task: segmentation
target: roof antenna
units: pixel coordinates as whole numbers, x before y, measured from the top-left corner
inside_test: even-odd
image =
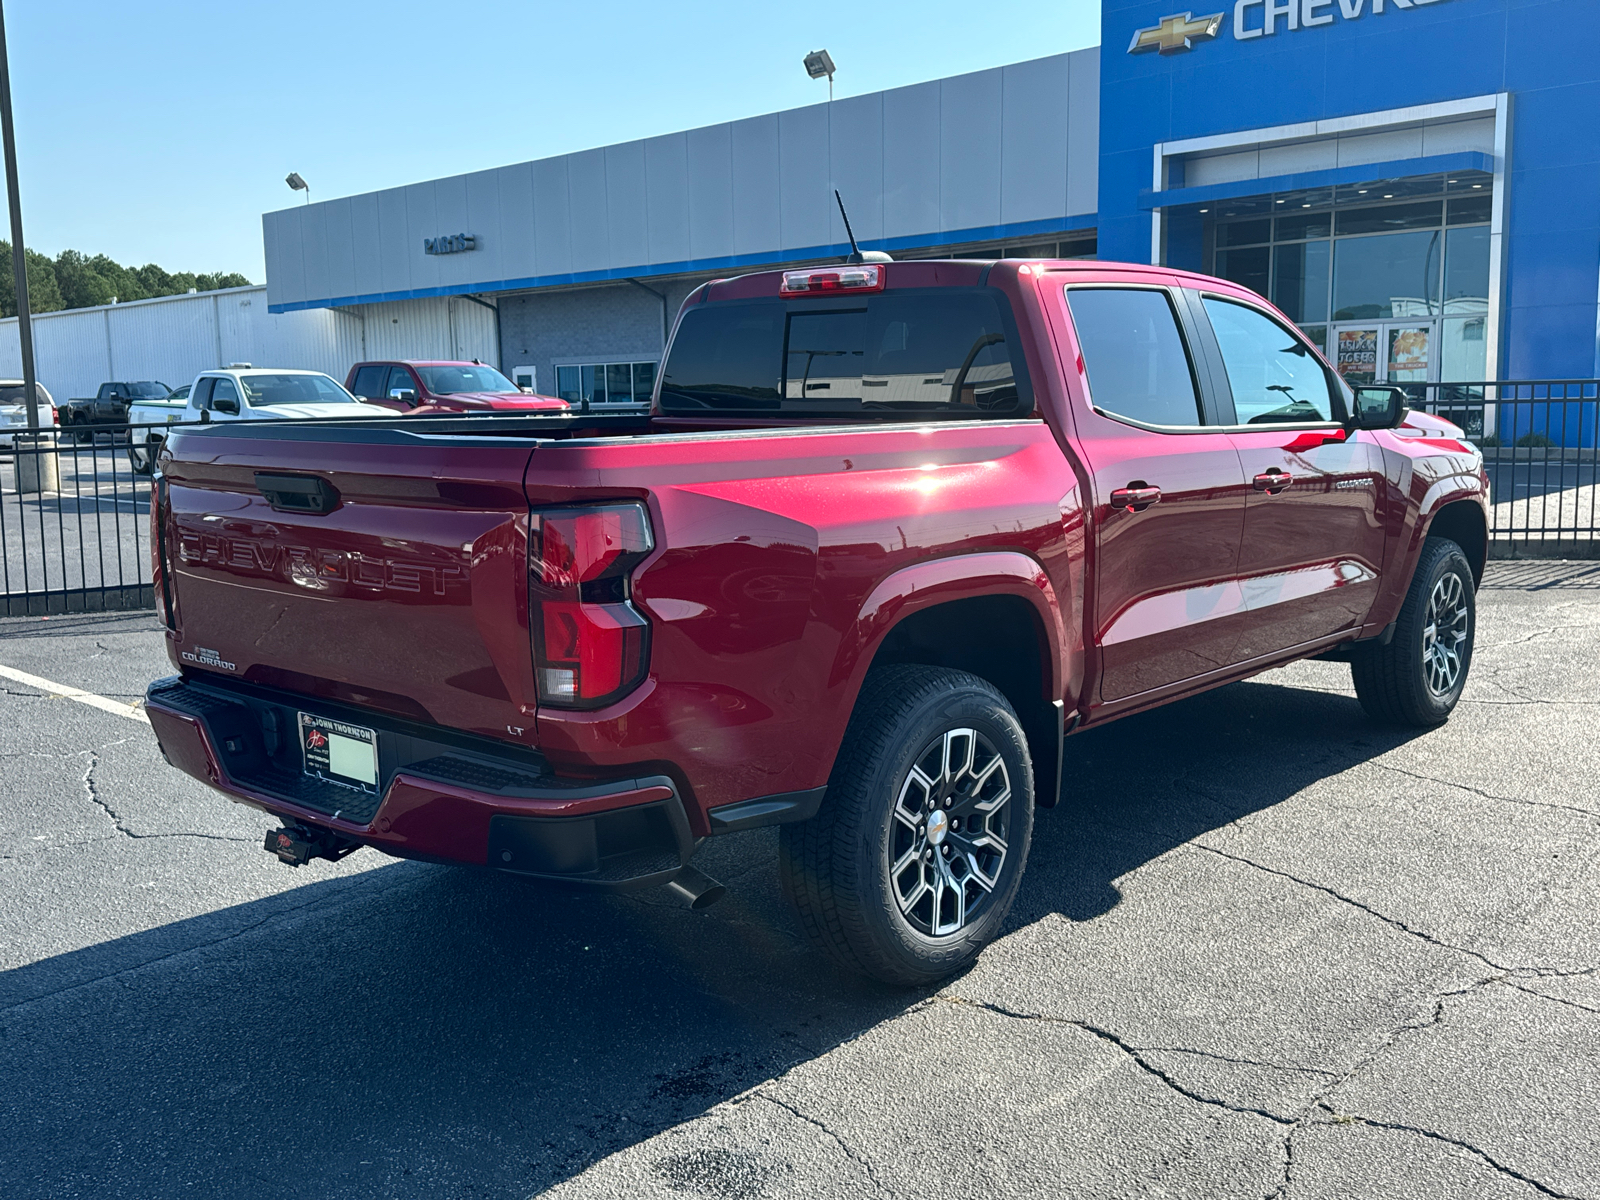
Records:
[[[883,251],[860,251],[852,230],[847,213],[838,189],[834,189],[835,195],[851,247],[851,253],[846,261],[850,263],[880,263],[893,261],[892,256]]]

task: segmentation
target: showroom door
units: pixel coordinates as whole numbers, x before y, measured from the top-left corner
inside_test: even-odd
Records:
[[[1341,376],[1352,386],[1373,383],[1415,384],[1436,382],[1439,377],[1437,320],[1421,319],[1335,325],[1332,335],[1332,358]]]

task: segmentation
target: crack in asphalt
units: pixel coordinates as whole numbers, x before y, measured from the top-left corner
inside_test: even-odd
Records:
[[[1433,1014],[1423,1022],[1404,1022],[1392,1029],[1382,1042],[1334,1083],[1312,1097],[1285,1136],[1283,1173],[1277,1186],[1264,1200],[1283,1200],[1293,1183],[1294,1139],[1306,1128],[1355,1124],[1408,1133],[1454,1146],[1470,1153],[1492,1169],[1560,1200],[1595,1200],[1558,1191],[1538,1180],[1503,1164],[1475,1145],[1423,1127],[1383,1121],[1358,1114],[1339,1113],[1328,1102],[1327,1097],[1349,1082],[1394,1046],[1403,1035],[1435,1028],[1444,1022],[1447,1001],[1470,995],[1492,985],[1501,984],[1525,991],[1501,973],[1476,980],[1463,987],[1433,995]],[[1330,1120],[1313,1119],[1319,1111],[1329,1114]],[[1528,993],[1543,999],[1558,999],[1533,992]]]
[[[1135,1046],[1111,1031],[1088,1022],[1044,1014],[1019,1012],[993,1003],[952,995],[943,995],[935,998],[944,1002],[972,1008],[1010,1019],[1056,1024],[1075,1029],[1117,1049],[1140,1069],[1183,1097],[1197,1103],[1220,1108],[1243,1115],[1259,1117],[1283,1126],[1292,1125],[1295,1119],[1261,1108],[1237,1104],[1198,1092],[1181,1083],[1142,1055],[1147,1048]]]
[[[1442,940],[1399,919],[1384,913],[1331,887],[1308,880],[1290,873],[1217,848],[1197,840],[1190,843],[1193,847],[1220,857],[1293,882],[1303,887],[1323,893],[1388,925],[1434,946],[1473,958],[1503,975],[1520,975],[1526,977],[1565,977],[1592,974],[1594,968],[1571,971],[1545,966],[1509,966],[1495,961],[1475,950]]]
[[[891,1197],[899,1195],[879,1179],[870,1162],[854,1151],[842,1137],[822,1121],[805,1113],[783,1100],[762,1091],[755,1091],[752,1095],[790,1113],[794,1117],[815,1127],[828,1136],[840,1149],[847,1159],[858,1165],[881,1194]]]
[[[1572,812],[1592,817],[1600,817],[1600,810],[1589,809],[1578,806],[1546,801],[1531,800],[1495,794],[1484,789],[1446,779],[1439,778],[1372,760],[1369,765],[1385,771],[1423,782],[1429,782],[1460,790],[1491,800],[1525,806]]]
[[[88,762],[81,780],[86,795],[109,819],[118,833],[128,838],[139,840],[170,838],[187,838],[238,843],[253,842],[252,838],[189,831],[152,834],[140,833],[128,827],[123,818],[100,793],[94,777],[100,761],[98,749],[78,753],[88,755]],[[122,742],[114,742],[107,745],[116,745]]]
[[[1543,1195],[1562,1200],[1593,1200],[1593,1196],[1586,1196],[1560,1191],[1539,1180],[1501,1162],[1474,1144],[1433,1130],[1398,1122],[1388,1122],[1357,1114],[1340,1113],[1325,1105],[1318,1105],[1321,1110],[1328,1113],[1330,1119],[1310,1122],[1312,1126],[1332,1126],[1358,1124],[1373,1128],[1405,1133],[1441,1143],[1465,1151],[1499,1174],[1530,1186]]]
[[[1291,1066],[1265,1061],[1233,1057],[1193,1048],[1172,1046],[1141,1046],[1136,1048],[1145,1053],[1173,1053],[1201,1057],[1232,1064],[1259,1067],[1285,1073],[1337,1078],[1338,1072],[1321,1069]]]
[[[1600,1009],[1565,998],[1551,995],[1523,986],[1509,979],[1499,979],[1499,983],[1530,996],[1569,1007],[1595,1015],[1600,1015]]]

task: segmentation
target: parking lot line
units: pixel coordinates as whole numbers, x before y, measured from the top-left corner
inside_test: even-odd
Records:
[[[0,677],[149,725],[149,719],[138,706],[58,683],[0,664]]]

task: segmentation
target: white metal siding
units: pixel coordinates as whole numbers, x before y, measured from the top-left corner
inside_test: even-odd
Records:
[[[33,325],[38,378],[57,399],[92,396],[104,381],[156,379],[175,387],[191,381],[198,373],[234,362],[322,371],[342,381],[351,364],[363,358],[425,358],[498,360],[494,311],[464,297],[420,299],[339,309],[312,309],[280,314],[268,313],[266,287],[250,287],[109,306],[35,315]],[[0,321],[0,377],[21,377],[21,362],[16,318]]]
[[[572,273],[669,273],[724,269],[728,258],[767,261],[841,245],[845,237],[831,194],[839,186],[860,239],[920,239],[934,245],[946,235],[1090,214],[1095,210],[1099,120],[1098,48],[643,140],[270,213],[262,219],[272,305],[375,301],[438,288],[498,291],[535,281],[553,286]],[[474,234],[478,249],[444,256],[426,255],[422,239],[456,233]]]

